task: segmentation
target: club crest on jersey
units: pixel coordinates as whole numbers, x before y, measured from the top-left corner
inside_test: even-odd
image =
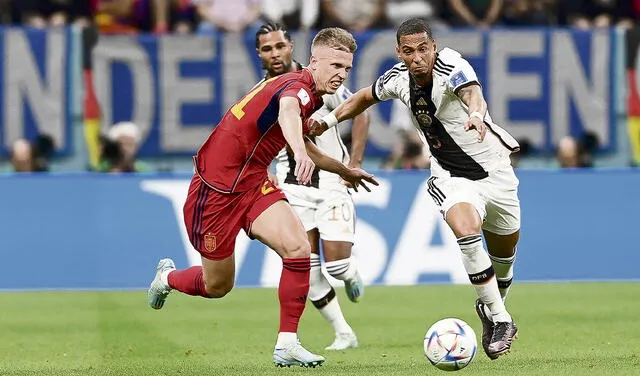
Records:
[[[452,87],[456,87],[468,81],[465,75],[462,71],[460,71],[451,76],[450,81]]]
[[[307,92],[307,91],[301,88],[297,94],[297,95],[301,102],[303,106],[308,104],[310,102],[310,98],[308,93]]]
[[[216,248],[216,236],[211,233],[207,233],[204,237],[204,245],[206,250],[210,252],[214,251]]]

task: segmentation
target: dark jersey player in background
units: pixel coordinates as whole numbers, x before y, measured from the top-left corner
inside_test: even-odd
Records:
[[[158,263],[156,275],[148,291],[149,304],[156,309],[161,309],[172,288],[189,295],[220,299],[233,288],[235,272],[234,248],[236,237],[240,229],[276,251],[283,258],[283,267],[278,292],[280,303],[280,326],[273,357],[275,363],[280,366],[300,365],[313,367],[322,363],[325,359],[304,349],[297,338],[298,323],[304,309],[309,289],[310,257],[310,245],[301,222],[281,191],[268,180],[267,168],[280,150],[287,145],[292,149],[296,163],[295,176],[301,184],[309,183],[315,166],[338,174],[355,188],[362,185],[366,190],[363,180],[378,185],[371,175],[359,169],[352,169],[322,153],[314,144],[304,139],[303,133],[308,133],[307,120],[322,104],[321,95],[335,92],[346,78],[351,67],[356,44],[351,34],[340,28],[322,29],[314,39],[309,67],[301,71],[283,75],[260,84],[229,109],[194,159],[196,169],[184,208],[184,219],[191,243],[202,256],[202,267],[196,266],[183,270],[176,270],[172,259],[163,259]]]

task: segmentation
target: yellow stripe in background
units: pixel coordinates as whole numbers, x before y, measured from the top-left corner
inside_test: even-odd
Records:
[[[92,170],[97,170],[99,165],[100,151],[100,119],[84,119],[84,133],[85,141],[89,157],[90,167],[91,165]]]

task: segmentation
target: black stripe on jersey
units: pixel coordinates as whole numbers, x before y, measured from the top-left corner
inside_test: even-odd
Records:
[[[296,185],[301,185],[297,180],[295,173],[296,161],[295,163],[294,155],[287,149],[286,151],[289,169],[285,178],[284,183]],[[319,188],[319,168],[314,168],[311,179],[311,181],[308,186],[315,188]]]
[[[491,123],[490,125],[487,121],[483,121],[492,134],[494,134],[506,148],[512,152],[516,152],[520,150],[520,147],[512,147],[506,142],[504,140],[500,134],[499,134],[491,128]]]
[[[448,75],[451,74],[452,70],[448,68],[443,67],[437,64],[435,64],[434,67],[434,69],[436,69]]]
[[[404,67],[395,67],[389,70],[383,75],[384,81],[386,83],[393,77],[403,72],[408,70],[405,65]]]
[[[431,153],[441,167],[449,172],[452,177],[461,177],[473,180],[478,180],[488,177],[487,171],[469,155],[465,153],[446,130],[444,126],[435,115],[437,109],[431,97],[433,85],[433,82],[424,87],[417,86],[411,75],[409,75],[410,97],[411,109],[415,119],[419,120],[418,113],[423,117],[426,113],[431,120],[431,124],[422,124],[418,121],[420,128],[426,139]],[[419,98],[424,98],[427,104],[426,106],[417,104]]]
[[[447,77],[450,75],[450,72],[446,72],[439,69],[438,67],[434,66],[433,71],[434,72],[439,73],[439,74],[444,76]]]
[[[373,85],[371,85],[372,91],[372,95],[375,100],[379,102],[381,101],[376,92],[376,86],[380,86],[382,89],[384,85],[381,81],[381,77],[380,79],[379,77]]]
[[[456,67],[453,65],[447,64],[443,62],[440,58],[439,56],[436,60],[436,65],[440,65],[444,68],[449,68],[447,69],[454,70],[452,69]]]
[[[473,80],[460,85],[454,90],[454,94],[457,96],[460,90],[467,87],[472,85],[476,85],[481,86],[479,82],[475,80]]]
[[[398,72],[394,72],[388,75],[385,75],[385,77],[383,77],[383,81],[385,84],[387,83],[393,78],[399,75],[399,73]]]

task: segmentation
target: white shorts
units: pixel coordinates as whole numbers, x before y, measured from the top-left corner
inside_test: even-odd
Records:
[[[300,218],[306,231],[310,231],[316,227],[319,231],[321,239],[329,241],[341,241],[354,243],[355,221],[355,208],[353,200],[348,191],[320,189],[290,184],[280,184],[279,187],[285,194],[288,200]]]
[[[490,172],[487,178],[475,181],[458,177],[430,177],[427,182],[427,189],[435,203],[440,207],[444,217],[450,208],[454,205],[461,202],[471,203],[476,209],[483,221],[482,229],[500,235],[509,235],[520,229],[520,205],[518,195],[518,187],[519,181],[511,167]]]

